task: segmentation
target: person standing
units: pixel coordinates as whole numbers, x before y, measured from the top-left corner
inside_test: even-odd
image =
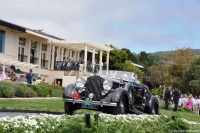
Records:
[[[27,82],[28,84],[32,84],[32,70],[30,69],[29,73],[26,74]]]
[[[191,93],[188,97],[187,106],[187,108],[192,110],[193,105],[192,101],[191,97],[192,99],[192,95]]]
[[[18,78],[17,78],[15,66],[13,65],[12,65],[8,68],[10,68],[10,72],[9,76],[10,74],[10,79],[12,82],[16,82]]]
[[[168,110],[168,106],[169,102],[168,104],[169,100],[171,100],[171,88],[173,87],[169,86],[167,90],[166,89],[164,97],[165,105],[165,109]]]
[[[173,100],[175,105],[174,106],[174,107],[173,111],[177,111],[178,104],[180,95],[179,91],[176,87],[173,92]]]
[[[3,69],[0,65],[0,81],[6,80],[7,78],[7,77],[4,71],[3,70]]]

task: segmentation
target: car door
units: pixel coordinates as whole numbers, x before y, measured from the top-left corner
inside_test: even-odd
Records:
[[[136,107],[140,108],[144,108],[144,103],[146,102],[144,97],[145,93],[144,95],[145,92],[143,87],[139,86],[134,86],[134,90],[135,92],[134,97],[134,101],[133,105]]]

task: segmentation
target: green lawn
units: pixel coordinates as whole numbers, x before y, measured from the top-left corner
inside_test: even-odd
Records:
[[[59,99],[0,99],[0,109],[11,109],[28,110],[36,110],[49,111],[64,112],[64,104],[62,100],[62,98],[57,98]]]
[[[159,110],[162,115],[165,115],[169,117],[174,116],[180,116],[185,119],[191,121],[199,122],[200,124],[200,115],[195,114],[190,112],[183,111],[179,111],[175,112],[171,109],[169,110],[161,109]]]
[[[29,110],[38,110],[49,111],[64,112],[64,104],[61,97],[57,99],[0,99],[0,109],[12,109]],[[160,113],[169,117],[178,115],[187,120],[191,121],[200,122],[200,115],[196,115],[196,114],[190,112],[182,111],[173,112],[172,109],[168,110],[160,109]]]

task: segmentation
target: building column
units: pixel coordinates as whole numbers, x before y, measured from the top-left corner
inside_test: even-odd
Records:
[[[27,63],[30,63],[30,59],[31,49],[31,39],[28,39],[28,43],[27,56]]]
[[[69,49],[67,47],[66,52],[66,60],[69,56]]]
[[[48,53],[47,51],[48,56],[47,54],[48,60],[48,69],[52,68],[51,67],[51,54],[52,56],[51,49],[51,45],[52,47],[51,43],[48,48]]]
[[[76,62],[77,58],[77,51],[74,51],[74,59]]]
[[[63,61],[63,55],[64,49],[65,48],[61,47],[61,61]]]
[[[107,52],[107,56],[106,65],[106,70],[109,70],[109,52]]]
[[[19,52],[18,54],[19,50],[19,36],[16,32],[14,37],[15,41],[14,39],[15,44],[14,47],[15,51],[14,49],[15,53],[14,51],[13,56],[14,60],[18,60],[18,56]]]
[[[84,71],[86,71],[87,65],[87,46],[85,46],[84,57]]]
[[[52,54],[52,60],[51,65],[51,69],[54,70],[54,63],[55,51],[55,45],[53,45]]]
[[[99,65],[99,70],[102,70],[102,50],[100,50]]]
[[[72,58],[72,50],[70,50],[70,58]]]
[[[57,56],[56,61],[60,61],[60,51],[61,47],[59,45],[57,48]]]
[[[79,60],[80,56],[80,52],[78,50],[77,55],[77,60]]]
[[[39,68],[41,68],[41,53],[42,43],[41,42],[37,43],[39,44],[39,52],[38,56],[39,56],[38,58],[39,62],[38,60]]]
[[[93,48],[92,57],[92,67],[94,70],[95,66],[95,48]]]

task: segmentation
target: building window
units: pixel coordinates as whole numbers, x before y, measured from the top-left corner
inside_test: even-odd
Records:
[[[4,53],[5,43],[5,31],[0,30],[0,52],[3,53]]]
[[[47,44],[42,44],[42,49],[40,50],[44,51],[47,51]]]
[[[24,46],[25,46],[26,42],[26,38],[19,37],[19,45]]]
[[[24,62],[25,61],[27,56],[25,56],[25,50],[26,38],[19,37],[19,41],[18,54],[18,61]]]

